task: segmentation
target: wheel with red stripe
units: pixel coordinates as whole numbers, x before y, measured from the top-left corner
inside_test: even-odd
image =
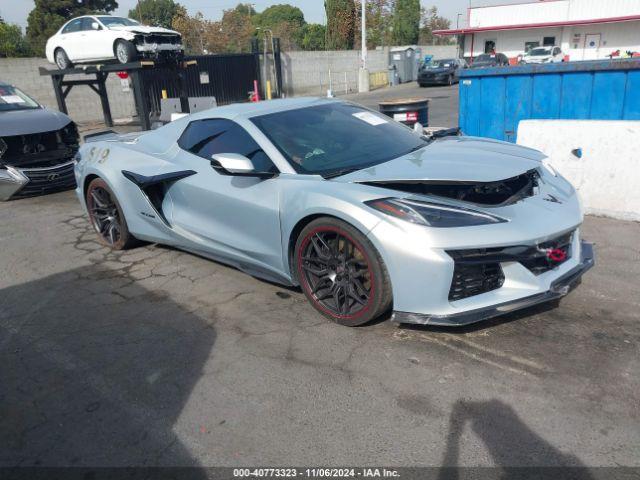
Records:
[[[296,274],[303,291],[310,302],[320,313],[338,323],[347,326],[355,326],[364,324],[380,316],[390,308],[392,299],[391,285],[385,265],[379,253],[367,238],[354,227],[340,220],[330,217],[315,219],[303,229],[296,242],[295,255]]]

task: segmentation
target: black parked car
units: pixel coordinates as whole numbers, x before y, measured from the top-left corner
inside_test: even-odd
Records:
[[[73,159],[79,147],[79,137],[76,125],[69,117],[61,113],[47,109],[14,86],[0,82],[0,201],[75,188],[74,165]]]
[[[508,57],[504,54],[500,53],[496,53],[492,54],[482,54],[477,57],[472,61],[471,68],[487,68],[494,67],[509,66],[509,61]]]
[[[468,67],[464,59],[443,59],[441,60],[436,60],[422,67],[418,75],[418,83],[420,87],[424,87],[428,85],[441,84],[451,85],[459,81],[459,70]]]

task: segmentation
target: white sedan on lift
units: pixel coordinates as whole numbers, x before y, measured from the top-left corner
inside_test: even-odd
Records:
[[[46,56],[49,62],[56,64],[61,69],[71,68],[75,63],[88,63],[100,61],[116,60],[123,64],[132,62],[141,57],[148,58],[156,58],[160,56],[178,57],[183,54],[182,38],[178,32],[164,28],[145,26],[134,20],[128,18],[105,15],[79,17],[71,20],[61,27],[59,31],[48,40],[46,46]]]

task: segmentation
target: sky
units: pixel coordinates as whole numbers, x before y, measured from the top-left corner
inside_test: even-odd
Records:
[[[423,7],[437,6],[440,14],[451,20],[453,28],[456,24],[457,14],[461,13],[460,21],[462,26],[466,18],[466,10],[469,5],[476,6],[510,3],[521,3],[528,0],[420,0]],[[300,8],[304,13],[306,21],[310,23],[325,23],[324,12],[324,0],[246,0],[246,3],[253,3],[258,13],[273,4],[289,3]],[[185,6],[191,14],[201,11],[206,18],[216,20],[220,18],[224,9],[233,8],[240,0],[178,0],[178,2]],[[8,23],[15,23],[23,27],[26,27],[26,19],[34,4],[33,0],[0,0],[0,14]],[[118,0],[120,7],[115,14],[126,15],[130,9],[136,4],[136,0]]]

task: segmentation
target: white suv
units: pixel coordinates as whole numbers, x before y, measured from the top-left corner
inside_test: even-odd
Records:
[[[163,28],[145,26],[132,19],[105,15],[79,17],[71,20],[62,26],[60,30],[47,41],[46,48],[46,56],[49,62],[54,63],[61,69],[71,68],[76,63],[102,61],[116,59],[123,64],[135,61],[139,57],[157,57],[162,54],[167,54],[177,56],[183,54],[183,49],[181,35],[177,32]]]
[[[555,63],[559,63],[564,61],[564,55],[559,46],[545,46],[543,47],[535,47],[523,55],[521,63],[528,64]]]

